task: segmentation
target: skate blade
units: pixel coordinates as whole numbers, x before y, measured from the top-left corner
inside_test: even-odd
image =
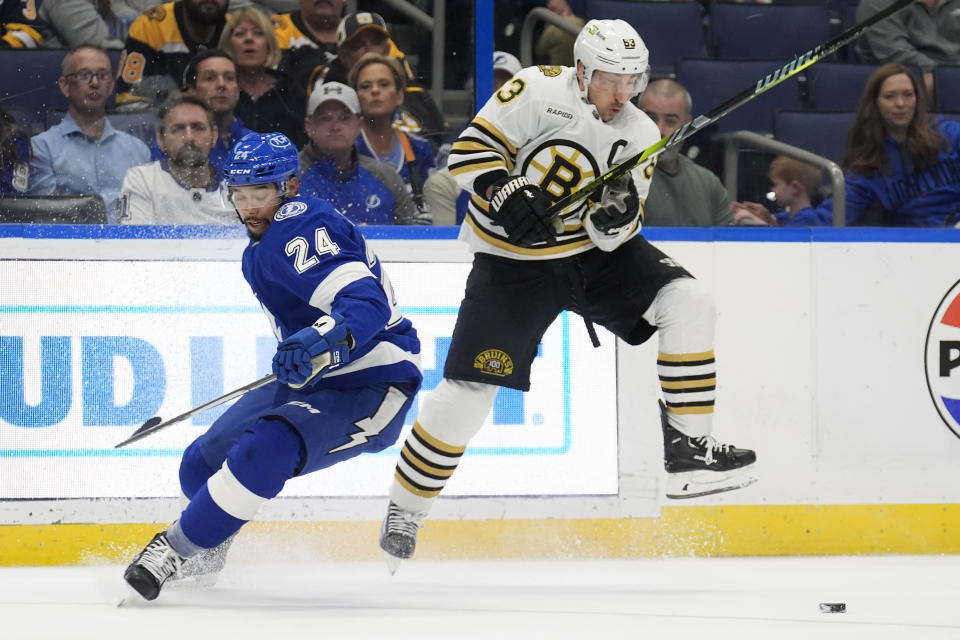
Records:
[[[130,608],[145,607],[149,605],[149,601],[144,598],[134,588],[124,581],[122,588],[123,592],[113,599],[113,604],[118,608]]]
[[[694,476],[695,472],[691,472],[691,476],[685,478],[681,477],[669,477],[667,489],[664,496],[670,499],[689,499],[733,491],[747,487],[757,482],[758,477],[753,475],[726,477],[718,480],[700,481]],[[669,474],[678,476],[687,474]]]
[[[395,575],[400,566],[402,559],[394,556],[389,553],[385,553],[385,562],[388,570],[391,576]]]

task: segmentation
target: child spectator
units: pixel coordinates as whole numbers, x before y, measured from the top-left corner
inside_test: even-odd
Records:
[[[777,226],[829,226],[832,222],[830,210],[813,206],[812,201],[822,185],[822,173],[817,167],[786,156],[779,156],[771,163],[768,174],[776,206],[783,208],[775,213],[771,213],[763,206],[757,203],[737,202],[734,206],[737,224],[755,224]]]

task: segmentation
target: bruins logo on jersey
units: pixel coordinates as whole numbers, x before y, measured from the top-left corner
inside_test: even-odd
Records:
[[[166,15],[166,9],[162,6],[157,6],[147,10],[146,14],[149,19],[154,21],[161,22],[165,19]]]
[[[534,181],[555,201],[565,197],[600,174],[599,166],[596,160],[586,148],[575,142],[567,140],[549,140],[544,142],[525,158],[521,170],[521,174]]]
[[[553,77],[558,76],[562,72],[563,68],[562,66],[550,65],[538,65],[538,69],[547,77]]]
[[[473,366],[478,369],[483,373],[500,377],[512,374],[514,369],[514,365],[510,356],[501,350],[497,349],[489,349],[482,352],[475,357]]]

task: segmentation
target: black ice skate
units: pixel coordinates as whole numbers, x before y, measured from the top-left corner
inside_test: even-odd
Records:
[[[180,571],[169,579],[172,583],[181,586],[210,587],[216,584],[219,574],[224,567],[229,549],[237,535],[236,533],[215,548],[206,549],[184,560]]]
[[[673,499],[692,498],[739,489],[753,484],[757,479],[752,473],[754,469],[750,467],[757,459],[754,451],[720,443],[710,436],[688,437],[668,424],[665,407],[661,401],[661,419],[664,443],[664,463],[668,475],[666,497]]]
[[[124,572],[124,580],[147,601],[156,599],[164,582],[171,577],[179,573],[181,565],[185,559],[170,546],[165,531],[157,534],[145,548],[133,560]]]
[[[417,532],[423,525],[424,514],[407,511],[401,508],[391,501],[388,507],[388,511],[383,521],[379,543],[381,547],[386,553],[386,562],[391,575],[395,573],[401,561],[412,557],[415,550]]]

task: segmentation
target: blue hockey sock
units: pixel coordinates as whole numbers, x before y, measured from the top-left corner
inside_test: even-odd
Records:
[[[196,492],[178,522],[179,528],[190,543],[202,548],[213,548],[222,543],[253,517],[261,504],[279,493],[288,479],[292,477],[300,466],[305,451],[301,436],[281,420],[262,420],[243,433],[231,449],[223,466]]]

